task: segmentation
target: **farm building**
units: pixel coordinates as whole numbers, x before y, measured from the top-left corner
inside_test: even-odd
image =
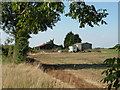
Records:
[[[73,44],[81,51],[89,49],[92,49],[92,45],[93,44],[89,43],[85,42],[87,43],[79,43]]]
[[[77,52],[77,47],[75,46],[69,46],[69,52]]]
[[[34,47],[34,49],[48,49],[59,48],[63,48],[61,47],[63,46],[54,44],[53,40],[50,40],[50,41],[44,44]]]
[[[36,49],[52,49],[54,45],[52,44],[47,43],[45,44],[44,44],[34,47]]]

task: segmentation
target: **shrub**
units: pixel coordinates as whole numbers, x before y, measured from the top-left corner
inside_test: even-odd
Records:
[[[6,46],[2,46],[2,55],[7,56],[12,56],[13,55],[13,51],[14,45],[4,45]]]
[[[106,77],[102,79],[103,84],[104,83],[107,83],[107,86],[108,90],[111,90],[111,88],[115,88],[115,90],[118,90],[116,89],[120,88],[120,58],[117,58],[113,57],[115,58],[110,58],[105,60],[104,63],[110,66],[108,68],[102,72],[102,74],[105,74],[106,76]]]

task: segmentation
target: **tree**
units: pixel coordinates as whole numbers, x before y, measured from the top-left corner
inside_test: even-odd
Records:
[[[85,27],[86,24],[90,26],[90,27],[94,27],[94,25],[98,25],[99,27],[100,23],[103,24],[108,24],[102,19],[105,18],[106,18],[108,14],[108,13],[105,12],[108,10],[104,9],[100,9],[96,10],[97,9],[93,6],[95,5],[86,5],[85,2],[81,2],[83,1],[79,2],[73,2],[70,4],[70,8],[68,9],[70,9],[69,13],[66,14],[66,16],[69,16],[73,19],[75,19],[79,21],[80,25],[79,27],[81,28]]]
[[[113,48],[114,49],[120,50],[120,44],[116,44]]]
[[[56,22],[60,20],[60,13],[63,13],[64,5],[62,2],[55,3],[45,2],[5,2],[3,3],[2,4],[2,10],[3,8],[2,15],[2,29],[7,33],[13,35],[14,39],[15,37],[14,55],[14,60],[18,62],[23,61],[27,58],[26,57],[28,50],[28,43],[29,45],[28,39],[30,38],[30,34],[37,34],[39,30],[40,31],[46,31],[48,27],[49,28],[53,28],[53,25],[54,27]]]
[[[74,42],[77,43],[81,43],[82,41],[77,33],[76,35],[75,33],[74,38]]]
[[[74,34],[71,32],[69,32],[66,36],[64,42],[64,47],[67,48],[71,45],[75,44],[76,43],[81,43],[82,40],[80,38],[78,34]]]
[[[54,39],[49,41],[46,43],[53,44],[54,44]]]
[[[30,38],[30,34],[36,34],[40,31],[45,31],[49,28],[51,28],[51,30],[59,20],[60,22],[60,13],[61,15],[64,11],[64,3],[62,2],[3,2],[2,5],[2,21],[0,21],[1,25],[1,28],[7,33],[13,36],[15,40],[14,51],[14,52],[13,56],[15,61],[20,62],[26,60],[26,56],[28,51],[28,43],[29,45],[28,39]],[[74,19],[75,19],[79,20],[80,24],[80,28],[84,27],[86,24],[92,27],[95,25],[99,25],[100,21],[102,25],[107,23],[102,19],[105,18],[108,14],[107,12],[106,14],[106,9],[102,9],[96,10],[94,6],[92,5],[86,5],[84,1],[83,3],[82,1],[80,2],[72,2],[70,5],[70,12],[64,15],[72,17]]]
[[[112,90],[110,89],[115,88],[115,90],[116,90],[120,89],[120,57],[118,56],[119,57],[109,58],[107,59],[103,62],[109,66],[107,69],[102,72],[102,74],[105,74],[106,76],[106,77],[102,79],[103,84],[104,83],[107,83],[107,86],[108,90]],[[115,45],[118,47],[114,47],[118,50],[118,54],[119,56],[120,49],[119,44]]]

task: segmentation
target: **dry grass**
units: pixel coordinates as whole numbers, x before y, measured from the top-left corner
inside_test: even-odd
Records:
[[[5,88],[73,88],[75,87],[67,84],[68,83],[63,83],[63,82],[59,80],[54,78],[43,72],[39,69],[38,68],[37,66],[34,66],[26,64],[20,64],[18,65],[12,64],[8,63],[10,64],[4,64],[2,68],[3,69],[2,72],[2,87]]]

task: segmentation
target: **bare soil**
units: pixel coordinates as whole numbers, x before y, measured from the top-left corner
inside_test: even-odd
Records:
[[[82,78],[78,78],[71,74],[61,70],[53,70],[46,72],[50,75],[51,75],[57,79],[59,79],[66,83],[68,83],[75,86],[77,88],[98,88],[98,86],[92,84],[87,82],[83,79]]]

